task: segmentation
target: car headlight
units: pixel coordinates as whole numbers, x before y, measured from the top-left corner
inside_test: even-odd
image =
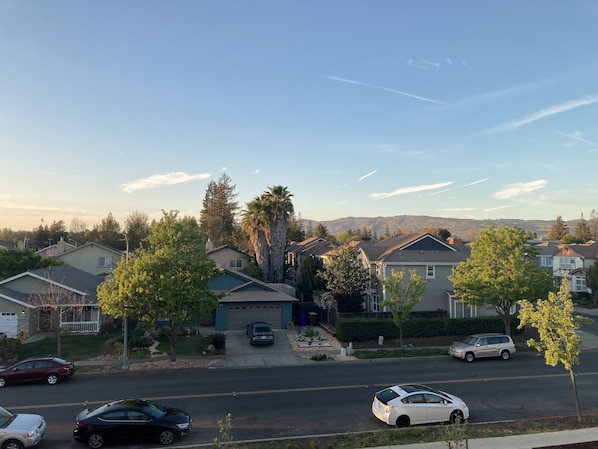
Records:
[[[182,430],[185,430],[189,428],[189,423],[180,423],[176,425],[178,426],[177,427]]]

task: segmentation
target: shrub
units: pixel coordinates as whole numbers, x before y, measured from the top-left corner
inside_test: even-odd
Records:
[[[8,362],[18,360],[18,351],[22,343],[17,339],[9,338],[5,338],[0,340],[0,360]]]
[[[440,336],[467,335],[477,333],[495,332],[500,333],[504,332],[504,325],[501,318],[497,316],[485,317],[453,319],[447,318],[412,318],[403,325],[403,338],[427,338]],[[387,339],[399,339],[399,329],[390,318],[375,319],[358,317],[356,318],[346,318],[338,319],[336,323],[337,338],[342,341],[361,341],[376,340],[379,336],[383,336]],[[512,335],[520,334],[523,330],[517,328],[519,321],[515,317],[511,322],[511,331]]]
[[[226,341],[226,335],[223,333],[214,333],[210,335],[210,336],[212,344],[216,350],[221,350],[225,349]]]

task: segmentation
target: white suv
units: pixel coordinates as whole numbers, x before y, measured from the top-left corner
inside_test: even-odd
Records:
[[[510,336],[496,333],[490,334],[475,334],[468,337],[463,342],[454,342],[449,348],[448,354],[471,363],[477,358],[488,357],[499,357],[504,360],[508,360],[516,350],[514,343]]]

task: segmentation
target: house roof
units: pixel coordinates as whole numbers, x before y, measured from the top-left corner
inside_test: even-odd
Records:
[[[291,253],[318,256],[324,254],[329,251],[332,247],[330,243],[324,239],[320,237],[312,237],[298,243],[293,243],[288,246],[287,252]]]
[[[218,276],[210,280],[211,288],[214,292],[226,294],[218,301],[222,303],[249,302],[298,302],[298,300],[292,296],[278,290],[266,283],[252,277],[236,271],[224,269],[221,276]]]
[[[247,253],[231,246],[227,245],[221,245],[223,246],[216,247],[207,251],[208,255],[227,249],[231,251],[233,251],[245,257],[249,257]]]
[[[375,242],[363,242],[359,247],[363,254],[370,262],[403,264],[410,263],[446,263],[453,264],[458,263],[466,259],[469,254],[469,248],[460,242],[450,244],[440,240],[428,233],[401,234],[401,235]]]
[[[586,259],[598,259],[598,242],[594,242],[590,244],[580,244],[568,245],[564,246],[557,251],[553,256],[570,256],[568,257],[575,256],[580,257]]]
[[[27,271],[22,273],[0,281],[0,295],[6,299],[31,305],[32,301],[30,294],[17,292],[10,288],[11,282],[26,277],[35,278],[41,282],[45,282],[72,292],[78,295],[84,296],[87,304],[97,304],[96,290],[98,285],[106,278],[103,276],[95,276],[83,271],[68,265],[61,265]]]

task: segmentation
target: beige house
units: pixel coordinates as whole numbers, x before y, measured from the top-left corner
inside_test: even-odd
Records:
[[[65,265],[69,265],[93,275],[104,275],[109,273],[116,267],[118,263],[124,255],[121,252],[94,242],[90,242],[69,251],[54,256],[63,261]]]
[[[220,269],[228,269],[232,271],[238,271],[247,265],[250,261],[250,257],[245,253],[232,247],[225,245],[218,247],[214,247],[212,243],[208,242],[206,246],[208,257],[214,261]]]

